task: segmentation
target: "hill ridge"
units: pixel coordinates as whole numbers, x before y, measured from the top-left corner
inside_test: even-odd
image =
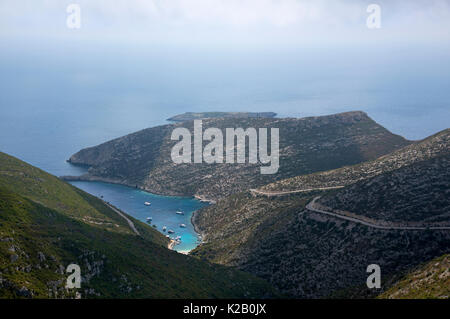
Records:
[[[276,127],[280,129],[280,169],[276,175],[260,175],[260,164],[205,164],[201,165],[187,164],[174,164],[171,159],[170,152],[175,142],[170,140],[170,132],[177,127],[185,127],[192,131],[193,121],[150,128],[92,147],[80,151],[70,157],[69,161],[73,164],[90,166],[88,174],[78,177],[66,177],[66,179],[97,180],[117,183],[140,188],[156,194],[171,195],[196,196],[213,200],[251,188],[259,187],[283,178],[332,169],[376,158],[411,143],[400,136],[391,133],[371,119],[364,112],[356,111],[323,116],[311,117],[297,119],[291,118],[209,119],[203,121],[203,128],[214,127],[221,129],[232,127],[253,128],[265,127],[269,128]]]

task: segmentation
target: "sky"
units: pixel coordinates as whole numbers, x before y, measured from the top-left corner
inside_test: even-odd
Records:
[[[416,140],[448,127],[450,60],[450,0],[0,0],[0,83],[3,89],[0,95],[0,111],[15,116],[31,114],[30,107],[43,116],[66,105],[88,109],[100,105],[109,111],[97,114],[113,116],[111,109],[118,110],[120,120],[132,106],[138,109],[132,120],[117,122],[116,126],[124,125],[126,132],[148,126],[150,117],[164,119],[180,112],[213,110],[236,111],[264,110],[277,112],[282,116],[299,116],[321,115],[353,110],[362,110],[393,131]],[[67,28],[68,7],[75,3],[81,8],[81,29]],[[381,9],[381,29],[367,28],[368,7],[376,3]],[[161,109],[162,114],[141,116],[149,106]],[[14,105],[10,110],[3,105]],[[139,123],[129,128],[130,122]]]
[[[268,47],[329,46],[374,43],[437,43],[448,42],[450,37],[450,0],[292,0],[91,0],[0,0],[0,41],[5,43],[19,39],[23,41],[40,39],[40,41],[49,40],[88,41],[110,43],[136,43],[144,46],[161,45],[174,45],[216,47]],[[68,14],[65,9],[72,3],[79,5],[81,9],[81,29],[69,29],[66,25]],[[368,29],[365,22],[370,14],[366,11],[370,4],[378,4],[381,9],[381,29]]]

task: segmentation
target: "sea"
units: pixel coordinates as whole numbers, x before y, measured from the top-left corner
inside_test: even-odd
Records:
[[[419,140],[449,127],[450,111],[450,55],[448,49],[422,48],[415,50],[397,47],[324,50],[319,48],[311,49],[252,51],[181,50],[177,48],[149,48],[145,50],[96,47],[80,49],[64,42],[61,47],[35,46],[28,48],[27,44],[8,46],[0,41],[0,151],[10,154],[57,176],[83,174],[86,169],[70,165],[66,160],[77,151],[146,128],[169,123],[165,120],[174,115],[190,111],[274,111],[281,117],[316,116],[361,109],[386,128],[411,140]],[[161,196],[124,186],[97,182],[72,182],[78,187],[113,204],[144,223],[149,216],[160,232],[164,225],[182,238],[181,244],[174,248],[179,251],[188,251],[198,246],[199,238],[189,220],[193,212],[206,205],[192,198]],[[177,215],[176,211],[182,211],[185,215]],[[143,205],[145,201],[151,202],[150,206]]]

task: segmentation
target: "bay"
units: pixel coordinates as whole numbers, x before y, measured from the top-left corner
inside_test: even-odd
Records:
[[[108,202],[121,209],[142,222],[147,223],[147,218],[151,216],[152,220],[151,225],[157,225],[156,229],[167,236],[169,230],[173,230],[175,233],[169,235],[173,238],[181,235],[181,243],[175,246],[174,250],[181,252],[186,252],[191,250],[197,246],[200,239],[196,233],[191,222],[191,217],[193,212],[207,205],[193,198],[183,197],[155,195],[141,190],[121,185],[99,182],[92,182],[76,181],[70,183],[83,190]],[[185,228],[180,227],[181,224],[186,224]],[[145,202],[152,203],[146,207]],[[175,214],[182,211],[184,215]],[[167,230],[163,231],[165,225]]]

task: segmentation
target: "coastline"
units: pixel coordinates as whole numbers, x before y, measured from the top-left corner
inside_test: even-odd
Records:
[[[166,196],[179,197],[194,198],[202,202],[212,204],[216,204],[216,200],[208,199],[202,195],[184,194],[183,193],[171,192],[170,190],[162,191],[158,191],[151,189],[146,188],[136,184],[130,183],[116,179],[109,178],[92,175],[87,173],[77,176],[67,175],[59,176],[58,179],[68,182],[100,182],[120,185],[135,189],[138,189],[154,195]],[[72,165],[76,166],[81,165],[68,162]]]
[[[216,204],[216,201],[211,199],[208,199],[202,195],[193,195],[195,196],[193,197],[201,202],[203,202],[211,204]]]
[[[205,235],[205,234],[200,231],[197,226],[195,222],[195,217],[196,215],[201,209],[194,211],[191,216],[191,223],[193,226],[195,232],[198,236],[199,240],[199,244],[195,247],[197,247],[200,245],[205,243],[204,239]]]
[[[177,243],[175,240],[171,239],[168,244],[168,247],[166,247],[170,250],[175,250],[173,249]]]
[[[209,199],[202,195],[187,195],[166,193],[160,193],[151,191],[136,185],[134,186],[122,181],[100,177],[90,175],[89,173],[77,176],[60,176],[59,178],[64,181],[69,182],[99,182],[119,185],[146,192],[150,194],[156,195],[167,196],[179,197],[194,198],[199,201],[211,205],[217,204],[215,200]],[[205,234],[201,232],[195,222],[195,217],[198,212],[201,208],[200,209],[193,211],[191,216],[190,221],[193,227],[194,231],[198,238],[198,243],[196,247],[204,243],[205,243],[204,238]],[[173,250],[178,243],[174,240],[170,240],[167,246],[168,250]],[[188,250],[176,251],[187,255],[192,249]],[[77,164],[70,163],[76,166]]]
[[[170,241],[167,248],[170,250],[174,251],[181,254],[187,255],[193,250],[182,250],[178,251],[174,250],[174,247],[178,244],[177,241],[173,240],[170,240]]]

